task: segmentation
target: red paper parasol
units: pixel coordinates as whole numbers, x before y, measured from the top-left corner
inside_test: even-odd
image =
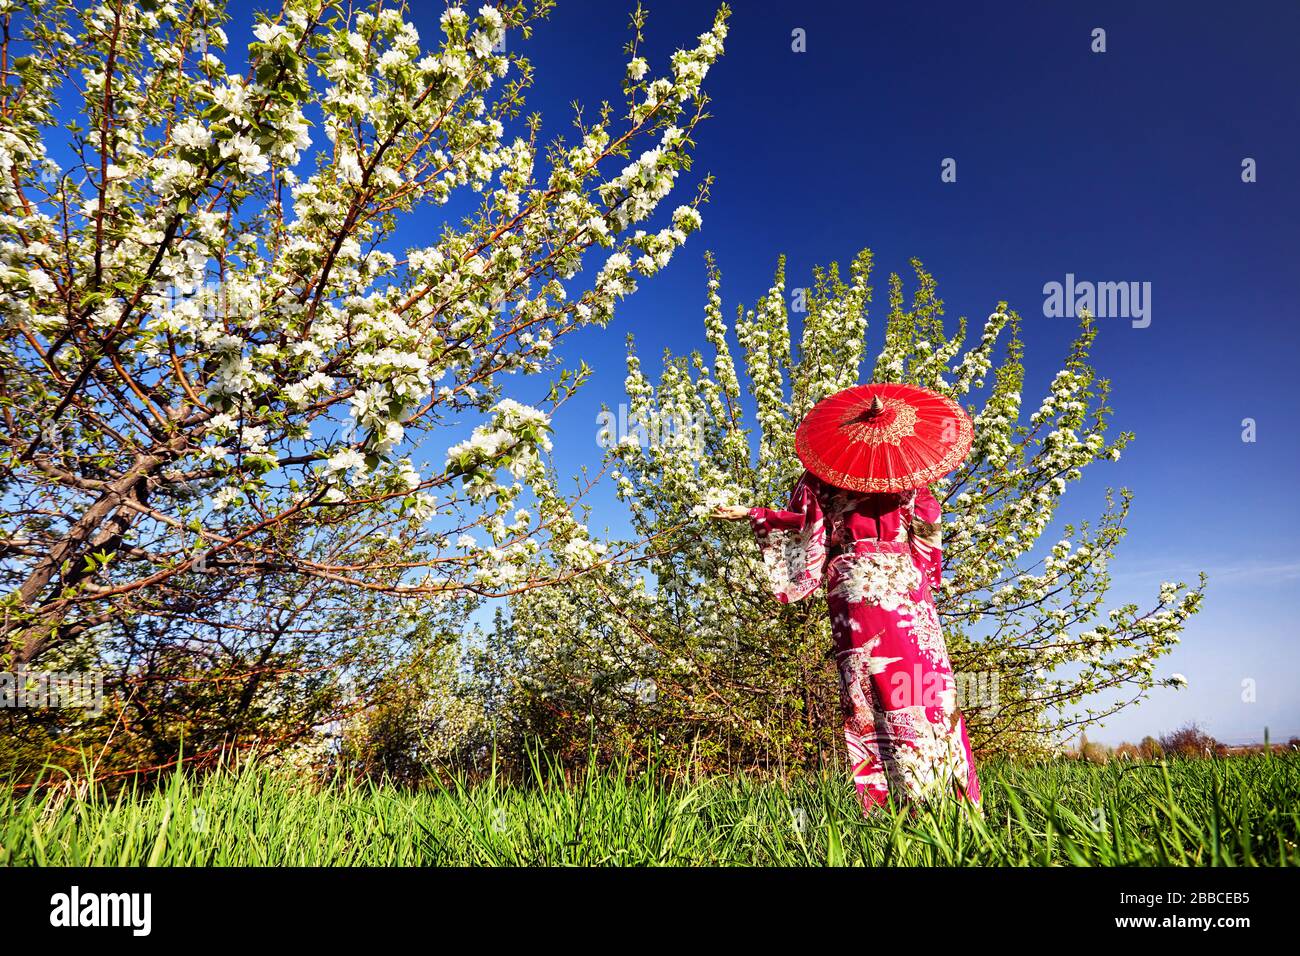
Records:
[[[918,386],[887,383],[854,386],[821,400],[806,416],[796,431],[796,452],[807,470],[832,485],[861,492],[897,492],[926,485],[957,468],[968,454],[973,435],[971,419],[955,401]]]

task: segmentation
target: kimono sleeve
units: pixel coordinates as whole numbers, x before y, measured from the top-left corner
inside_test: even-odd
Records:
[[[923,487],[917,490],[909,534],[909,541],[915,562],[932,589],[938,589],[942,579],[941,507],[928,488]]]
[[[815,479],[805,474],[795,486],[788,509],[782,510],[757,507],[749,510],[749,517],[766,571],[768,590],[783,604],[799,600],[818,588],[822,580],[827,556],[826,529],[823,512],[817,496]]]

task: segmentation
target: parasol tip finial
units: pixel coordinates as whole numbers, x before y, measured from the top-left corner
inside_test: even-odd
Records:
[[[873,395],[872,402],[869,410],[873,415],[881,412],[884,406],[878,393],[877,395]]]

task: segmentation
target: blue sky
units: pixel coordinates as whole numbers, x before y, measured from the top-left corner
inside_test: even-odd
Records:
[[[1099,465],[1067,495],[1062,521],[1098,515],[1107,485],[1130,487],[1137,495],[1115,571],[1114,603],[1150,604],[1161,581],[1211,574],[1206,606],[1158,672],[1188,677],[1185,691],[1160,690],[1089,736],[1109,742],[1162,732],[1192,720],[1227,742],[1300,736],[1300,650],[1294,616],[1300,573],[1294,477],[1297,473],[1296,302],[1300,153],[1298,116],[1300,7],[1293,3],[1143,3],[858,4],[840,0],[813,5],[738,0],[724,57],[707,79],[713,117],[699,128],[695,177],[717,176],[703,226],[669,268],[623,305],[612,328],[569,338],[563,354],[594,366],[594,381],[557,418],[557,462],[564,474],[599,465],[596,412],[623,401],[624,334],[634,332],[648,373],[655,374],[663,347],[681,353],[702,345],[703,251],[713,249],[723,273],[724,315],[767,290],[778,253],[788,255],[788,285],[808,285],[813,264],[848,260],[863,246],[876,251],[876,291],[867,350],[879,346],[887,275],[917,256],[937,275],[951,321],[964,314],[979,323],[1003,297],[1025,317],[1026,403],[1035,403],[1066,353],[1075,325],[1043,314],[1044,283],[1077,280],[1151,283],[1151,323],[1139,329],[1123,318],[1103,320],[1093,360],[1113,384],[1114,426],[1138,435],[1122,462]],[[594,110],[604,97],[618,104],[631,0],[562,0],[524,49],[538,69],[528,108],[542,111],[548,136],[567,131],[573,99]],[[713,4],[696,0],[650,0],[646,54],[654,71],[711,23]],[[599,493],[593,524],[625,529],[621,505]],[[440,2],[415,5],[412,17],[425,35],[436,35]],[[438,222],[406,224],[403,239],[432,239]],[[231,26],[232,51],[246,38],[242,2]],[[1242,183],[1242,160],[1256,161],[1258,182]],[[957,160],[957,182],[940,181],[945,158]],[[1091,52],[1093,29],[1106,29],[1106,53]],[[1244,418],[1256,420],[1257,441],[1241,441]],[[806,53],[791,50],[796,28],[806,35]],[[1255,681],[1255,702],[1242,701],[1245,680]]]

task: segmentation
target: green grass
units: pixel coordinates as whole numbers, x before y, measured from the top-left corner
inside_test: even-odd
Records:
[[[1268,866],[1300,864],[1300,754],[1120,766],[1061,761],[1034,765],[989,762],[980,768],[986,798],[982,820],[948,803],[925,810],[917,820],[886,814],[864,822],[848,782],[836,776],[784,784],[741,777],[670,783],[661,775],[596,772],[571,785],[554,769],[537,772],[530,786],[454,782],[416,793],[368,784],[315,788],[290,775],[254,765],[196,780],[178,773],[151,791],[66,786],[0,794],[0,864],[15,865],[816,865],[1085,865]]]

